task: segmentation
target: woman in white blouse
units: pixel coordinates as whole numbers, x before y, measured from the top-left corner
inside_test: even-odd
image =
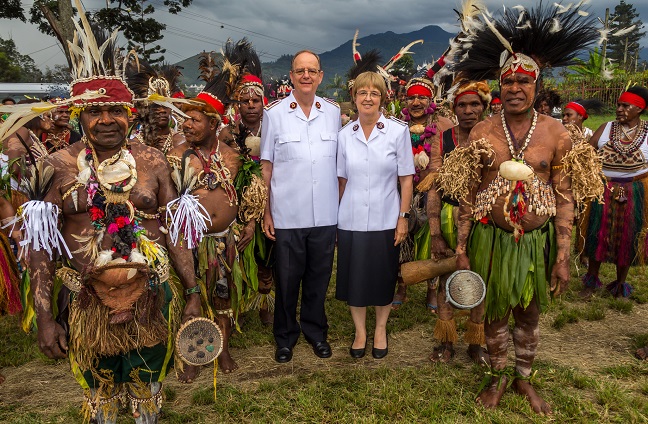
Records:
[[[351,357],[358,358],[364,357],[367,339],[366,322],[366,306],[376,306],[376,321],[372,352],[373,358],[380,359],[387,355],[388,349],[386,325],[390,311],[398,270],[399,245],[407,235],[409,209],[413,188],[414,165],[408,126],[402,121],[382,115],[381,108],[387,98],[387,89],[383,77],[374,72],[365,72],[356,77],[351,93],[358,111],[358,119],[347,124],[338,134],[337,170],[340,188],[340,202],[338,216],[338,252],[336,298],[348,302],[355,327],[355,338],[350,349]]]

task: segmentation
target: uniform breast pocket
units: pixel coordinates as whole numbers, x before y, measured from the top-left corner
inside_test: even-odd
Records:
[[[321,132],[321,139],[323,143],[323,156],[328,157],[336,157],[337,153],[337,133]]]
[[[282,134],[277,141],[276,145],[277,153],[276,151],[277,160],[282,162],[289,161],[301,158],[300,145],[300,138],[299,134],[294,134]]]

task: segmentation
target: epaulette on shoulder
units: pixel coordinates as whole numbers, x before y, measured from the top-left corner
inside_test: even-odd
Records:
[[[324,100],[333,105],[339,109],[340,109],[340,105],[335,101],[331,99],[327,98],[323,98]]]
[[[269,110],[274,107],[280,103],[282,99],[276,99],[264,107],[265,110]]]
[[[348,126],[353,123],[357,121],[351,120],[350,120],[341,128],[340,128],[339,132],[341,131]]]
[[[404,121],[397,118],[393,116],[390,116],[389,119],[403,126],[407,126],[408,125],[407,122]]]

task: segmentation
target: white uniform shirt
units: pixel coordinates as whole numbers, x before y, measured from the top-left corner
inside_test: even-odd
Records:
[[[320,97],[316,96],[308,119],[291,93],[288,97],[267,106],[264,111],[261,135],[261,160],[267,160],[273,163],[270,197],[271,212],[275,228],[283,229],[306,228],[335,225],[337,221],[337,207],[339,199],[339,193],[336,168],[337,137],[341,125],[339,106]]]
[[[337,164],[338,176],[348,180],[340,204],[338,215],[338,229],[352,231],[381,231],[396,228],[400,207],[400,198],[397,187],[398,177],[415,174],[414,162],[408,126],[402,121],[385,118],[382,114],[367,141],[359,122],[350,122],[339,132]]]

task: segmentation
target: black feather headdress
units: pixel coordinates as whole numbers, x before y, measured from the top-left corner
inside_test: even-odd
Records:
[[[355,63],[349,70],[347,74],[347,86],[350,91],[353,87],[355,79],[363,72],[378,72],[382,59],[378,50],[376,48],[368,51],[361,56],[358,54],[359,59],[355,60],[355,53],[354,56]]]
[[[231,68],[233,83],[229,90],[228,95],[232,101],[237,101],[241,93],[249,90],[263,97],[264,93],[264,89],[262,79],[262,72],[260,59],[252,45],[245,37],[234,44],[230,39],[227,43],[223,55],[224,64],[223,68]]]
[[[485,11],[481,14],[485,25],[476,26],[456,45],[451,50],[446,59],[447,65],[452,71],[463,73],[465,78],[475,80],[498,79],[509,71],[517,71],[522,69],[538,78],[540,70],[549,67],[557,67],[569,65],[579,52],[586,48],[596,40],[599,33],[595,26],[595,19],[586,11],[578,7],[582,4],[563,6],[559,4],[547,5],[541,2],[533,9],[526,9],[521,6],[506,9],[495,18]]]

